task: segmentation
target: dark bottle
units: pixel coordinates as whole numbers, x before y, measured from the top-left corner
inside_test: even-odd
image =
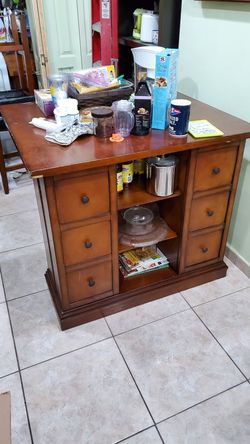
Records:
[[[146,135],[149,133],[151,121],[151,94],[147,84],[148,83],[143,81],[138,83],[138,86],[135,93],[134,100],[134,111],[135,121],[133,129],[132,134],[140,136]]]
[[[143,182],[145,178],[145,160],[143,159],[138,159],[134,161],[134,179],[138,181],[139,182]]]

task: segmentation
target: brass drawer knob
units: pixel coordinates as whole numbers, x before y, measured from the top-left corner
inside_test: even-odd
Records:
[[[88,249],[92,247],[92,242],[88,241],[84,241],[86,242],[84,244],[86,249]]]
[[[87,204],[89,201],[89,197],[86,195],[85,195],[81,197],[81,200],[83,204]]]
[[[220,173],[220,171],[221,171],[219,167],[214,167],[212,171],[214,175],[215,173],[216,175]]]
[[[210,217],[214,215],[214,211],[209,209],[207,211],[207,215]]]
[[[91,287],[95,286],[95,280],[91,279],[89,279],[88,282],[88,286]]]
[[[208,252],[208,248],[206,247],[202,247],[201,249],[203,253],[207,253]]]

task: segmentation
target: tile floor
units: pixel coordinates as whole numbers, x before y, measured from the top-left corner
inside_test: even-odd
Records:
[[[12,444],[111,444],[123,442],[129,444],[219,444],[230,443],[250,444],[250,280],[228,260],[229,269],[227,277],[162,299],[64,332],[60,330],[43,275],[46,267],[46,261],[33,185],[28,179],[11,188],[9,196],[0,193],[0,392],[10,390],[12,399]]]

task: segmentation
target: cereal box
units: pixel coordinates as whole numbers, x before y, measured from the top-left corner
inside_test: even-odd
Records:
[[[176,98],[177,92],[177,69],[178,49],[165,48],[162,52],[156,54],[156,60],[155,79],[153,97],[153,107],[152,128],[165,130],[168,125],[168,110],[170,103],[172,99]]]

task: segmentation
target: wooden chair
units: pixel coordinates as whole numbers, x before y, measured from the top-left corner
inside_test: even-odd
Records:
[[[19,37],[16,21],[16,17],[13,13],[11,16],[11,24],[12,34],[14,42],[12,43],[0,44],[0,50],[5,58],[12,55],[12,59],[15,59],[17,76],[19,81],[19,88],[6,91],[0,91],[0,105],[3,104],[20,103],[34,101],[34,96],[33,96],[35,84],[32,70],[31,55],[29,47],[29,43],[27,33],[25,15],[20,15],[20,30],[21,40]],[[6,160],[18,156],[18,152],[9,153],[5,154],[0,140],[0,171],[3,187],[5,194],[9,193],[8,177],[6,173],[24,167],[22,161],[13,165],[6,165]],[[1,115],[0,116],[0,131],[8,131]]]

